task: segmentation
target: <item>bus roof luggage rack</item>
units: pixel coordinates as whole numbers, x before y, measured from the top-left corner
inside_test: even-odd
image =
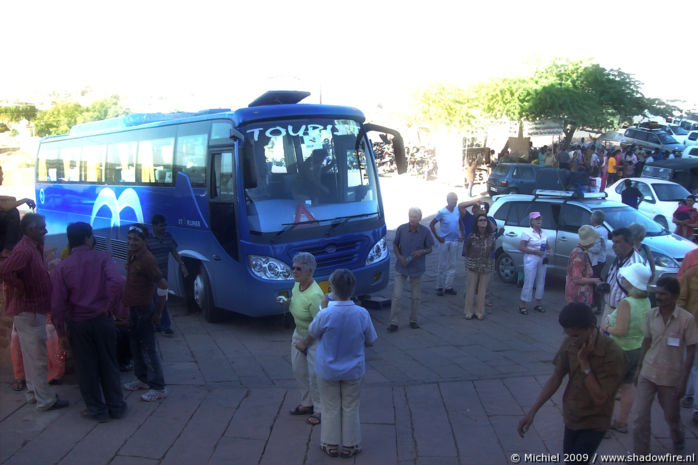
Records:
[[[267,91],[248,105],[250,107],[287,104],[297,104],[305,98],[309,96],[311,92],[303,91]]]
[[[151,123],[174,120],[211,114],[227,112],[232,110],[225,108],[219,109],[209,109],[196,112],[151,113],[135,113],[120,117],[103,120],[84,123],[73,126],[70,131],[69,135],[76,135],[131,127]]]
[[[607,192],[588,192],[574,191],[554,190],[538,189],[534,191],[534,199],[543,197],[552,198],[577,199],[603,199],[607,198]]]

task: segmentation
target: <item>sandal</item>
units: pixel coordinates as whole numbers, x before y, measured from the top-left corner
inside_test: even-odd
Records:
[[[320,415],[319,415],[314,414],[310,416],[304,421],[309,424],[313,426],[319,425],[321,423],[321,419]]]
[[[343,446],[342,448],[341,457],[344,458],[350,458],[360,453],[361,449],[357,446],[353,446],[349,447],[347,446]]]
[[[297,406],[292,410],[290,412],[291,415],[304,415],[313,414],[314,412],[314,407],[312,406],[303,406],[299,404],[298,406]]]
[[[25,389],[26,387],[26,382],[25,380],[15,379],[11,384],[12,389],[15,391],[21,391]]]
[[[545,309],[540,305],[536,305],[534,308],[537,312],[544,313],[545,313]]]
[[[321,445],[321,448],[324,453],[331,457],[338,457],[339,455],[339,446],[337,445]]]
[[[528,315],[528,311],[527,311],[526,307],[519,307],[519,310],[520,314],[524,315]]]
[[[628,427],[627,423],[623,424],[616,421],[613,421],[610,428],[620,433],[628,434]]]

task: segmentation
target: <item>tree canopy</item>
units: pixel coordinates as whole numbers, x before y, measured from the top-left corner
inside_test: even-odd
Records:
[[[500,78],[477,84],[466,90],[434,87],[423,92],[418,100],[418,110],[423,121],[448,125],[458,129],[469,123],[474,111],[479,111],[484,117],[509,119],[518,122],[548,119],[560,122],[565,132],[565,146],[569,143],[575,131],[581,129],[600,133],[631,121],[633,117],[647,113],[665,116],[678,109],[660,100],[646,97],[640,91],[641,83],[628,74],[618,69],[607,69],[599,65],[580,61],[555,60],[546,66],[538,69],[528,76]]]
[[[67,134],[75,124],[127,115],[131,111],[121,105],[119,95],[114,95],[110,97],[95,101],[90,105],[85,107],[76,102],[55,102],[49,110],[39,111],[35,121],[36,133],[39,136]]]
[[[32,121],[36,118],[38,111],[35,105],[15,105],[11,106],[0,106],[0,121],[5,123],[12,122],[18,122],[25,118],[28,121]]]

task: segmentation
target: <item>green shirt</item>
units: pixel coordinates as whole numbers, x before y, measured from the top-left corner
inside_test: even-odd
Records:
[[[628,329],[625,336],[620,337],[611,335],[611,338],[625,351],[635,350],[641,348],[644,336],[643,327],[647,314],[650,309],[650,303],[648,298],[640,298],[627,296],[625,300],[630,304],[630,311]],[[608,315],[609,326],[615,326],[617,319],[617,308]]]
[[[292,292],[292,296],[290,304],[290,311],[294,319],[297,333],[305,338],[308,334],[308,328],[313,319],[320,309],[320,305],[324,295],[323,291],[314,280],[311,285],[301,292],[299,283],[295,282]]]

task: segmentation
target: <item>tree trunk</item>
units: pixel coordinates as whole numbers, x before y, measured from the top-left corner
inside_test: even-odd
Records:
[[[570,122],[565,125],[563,132],[565,136],[560,149],[567,149],[571,142],[573,136],[577,128],[576,122]]]

